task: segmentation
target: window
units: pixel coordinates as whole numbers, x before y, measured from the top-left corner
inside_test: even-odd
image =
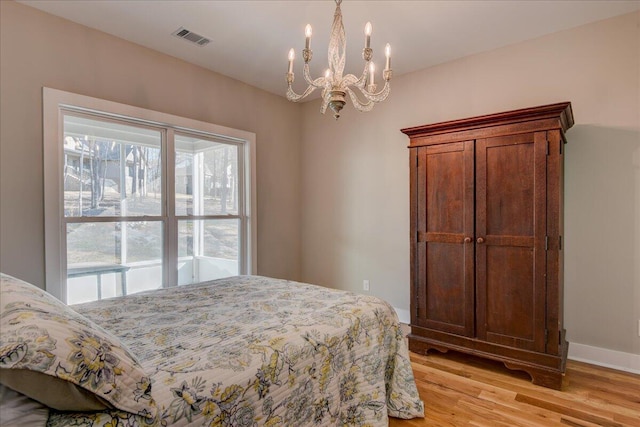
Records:
[[[251,210],[255,200],[253,178],[255,134],[97,99],[45,88],[43,93],[44,105],[45,238],[47,290],[65,302],[77,303],[164,287],[194,283],[255,271],[255,214]]]

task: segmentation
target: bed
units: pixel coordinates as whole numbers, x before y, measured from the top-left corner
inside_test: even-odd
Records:
[[[0,361],[0,380],[7,396],[14,392],[22,401],[11,406],[14,411],[27,404],[44,404],[47,426],[221,426],[388,425],[388,416],[403,418],[423,417],[424,409],[416,388],[404,338],[393,308],[381,299],[300,283],[257,276],[239,276],[193,285],[169,288],[68,307],[35,286],[2,274]],[[8,407],[10,398],[3,398],[3,405]],[[0,412],[11,413],[7,407]]]

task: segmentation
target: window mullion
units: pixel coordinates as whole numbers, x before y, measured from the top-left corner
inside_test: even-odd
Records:
[[[250,270],[249,265],[250,255],[249,257],[248,239],[249,229],[247,221],[247,203],[245,191],[246,187],[245,176],[245,159],[246,157],[244,151],[245,147],[238,147],[239,152],[237,156],[237,193],[239,220],[239,250],[240,254],[239,261],[239,270],[241,274],[248,274]]]
[[[67,217],[63,218],[63,222],[68,223],[92,223],[115,222],[121,222],[160,221],[164,221],[166,217],[162,216],[148,216],[105,216],[97,217],[85,216]]]
[[[175,142],[175,134],[173,128],[168,128],[163,136],[165,136],[163,145],[166,155],[163,156],[163,169],[165,186],[164,191],[164,214],[166,218],[164,236],[164,287],[173,286],[177,285],[178,281],[178,226],[176,214],[175,179],[175,165],[176,161]]]

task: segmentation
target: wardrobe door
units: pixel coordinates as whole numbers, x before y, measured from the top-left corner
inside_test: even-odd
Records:
[[[467,336],[474,336],[474,246],[473,242],[474,214],[474,147],[473,140],[418,148],[417,158],[416,213],[416,259],[414,275],[414,307],[412,324],[441,331]]]
[[[508,346],[535,351],[545,352],[545,287],[546,181],[546,131],[476,140],[476,255],[477,335],[479,339]]]

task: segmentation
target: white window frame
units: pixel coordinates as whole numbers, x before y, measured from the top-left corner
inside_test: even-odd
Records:
[[[69,110],[87,113],[94,113],[104,117],[137,122],[143,125],[159,126],[167,129],[167,133],[179,132],[193,135],[201,132],[203,136],[236,141],[240,146],[238,162],[243,162],[244,176],[239,176],[239,181],[244,183],[245,192],[243,202],[246,212],[240,219],[240,245],[239,250],[240,274],[253,274],[257,271],[256,168],[255,163],[256,137],[254,133],[119,103],[49,88],[43,86],[43,147],[45,258],[45,287],[47,291],[62,301],[67,302],[66,275],[66,241],[63,232],[64,228],[63,178],[64,157],[62,148],[63,140],[63,110]],[[165,272],[162,287],[177,286],[176,266],[165,265]],[[166,174],[163,184],[166,194],[162,215],[166,216],[166,202],[168,197],[174,197],[175,186],[174,177]],[[165,241],[163,251],[169,251],[169,258],[177,260],[177,242]],[[174,147],[168,147],[165,158],[168,163],[175,159]],[[167,234],[170,240],[174,238],[175,230],[169,229]],[[167,221],[167,226],[173,228],[173,221]]]

